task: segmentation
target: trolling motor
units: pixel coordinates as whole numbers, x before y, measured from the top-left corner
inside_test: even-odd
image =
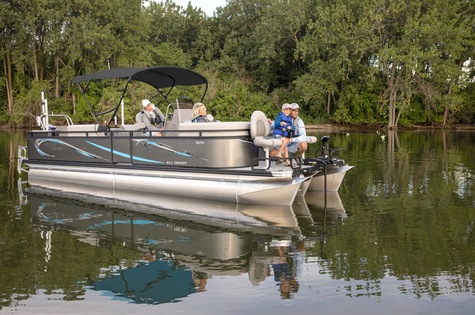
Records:
[[[335,148],[330,148],[329,141],[330,143],[330,136],[326,136],[321,137],[322,146],[317,152],[315,157],[313,158],[309,158],[306,160],[306,164],[315,164],[322,165],[333,164],[340,159],[338,154],[340,150],[341,149]]]
[[[329,143],[330,137],[328,136],[323,136],[321,140],[322,144],[323,144],[321,150],[321,157],[328,159],[330,155]]]

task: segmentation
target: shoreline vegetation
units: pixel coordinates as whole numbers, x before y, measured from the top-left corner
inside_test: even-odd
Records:
[[[441,6],[439,0],[387,1],[336,0],[332,1],[229,0],[211,16],[190,4],[185,8],[170,1],[139,1],[109,0],[103,3],[96,1],[31,0],[3,3],[0,19],[3,23],[0,59],[3,65],[0,71],[0,124],[14,127],[33,126],[41,107],[39,96],[43,90],[48,99],[50,112],[70,114],[75,123],[90,121],[90,111],[79,92],[71,83],[74,76],[84,75],[111,68],[140,68],[162,66],[177,66],[197,71],[210,81],[204,102],[216,119],[223,121],[246,121],[254,110],[260,110],[270,116],[278,113],[283,103],[299,103],[304,121],[310,125],[327,124],[339,128],[357,128],[420,129],[472,129],[465,126],[475,124],[475,7],[464,1],[453,1],[450,6]],[[98,113],[104,113],[120,95],[116,81],[103,85],[93,82],[89,88],[94,92],[90,100]],[[134,117],[142,98],[153,99],[158,94],[139,85],[130,85],[127,91],[125,117]],[[183,94],[174,89],[168,97],[172,100]]]
[[[348,125],[326,124],[306,124],[306,130],[311,131],[315,131],[324,130],[340,132],[344,131],[359,130],[388,130],[387,126],[373,125]],[[466,130],[471,131],[475,131],[475,125],[464,125],[452,125],[443,129],[441,126],[421,126],[399,127],[395,129],[395,131],[418,130],[447,130],[464,131]],[[28,131],[38,129],[38,127],[31,128],[26,126],[19,128],[13,128],[5,125],[1,125],[0,130],[7,131],[14,131],[23,130]]]

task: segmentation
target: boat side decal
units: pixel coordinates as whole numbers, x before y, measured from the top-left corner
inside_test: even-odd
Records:
[[[107,152],[111,152],[116,155],[130,159],[131,158],[130,154],[124,153],[116,150],[112,150],[109,148],[86,140],[86,142],[94,146]],[[164,162],[160,161],[143,158],[134,156],[132,156],[133,160],[135,160],[145,162],[161,164],[164,164]]]
[[[40,149],[40,146],[44,143],[50,142],[65,146],[70,148],[84,156],[88,157],[89,158],[99,159],[107,161],[109,161],[109,160],[97,155],[74,146],[68,143],[58,139],[38,138],[35,142],[35,147],[38,153],[43,156],[52,157],[56,157],[55,155],[49,154]]]
[[[171,152],[181,156],[199,158],[197,159],[208,160],[203,158],[202,158],[186,150],[183,152],[175,150],[170,146],[162,143],[156,143],[147,139],[137,140],[139,139],[135,139],[132,141],[136,142],[136,145],[142,144],[147,150],[149,145],[157,148]]]

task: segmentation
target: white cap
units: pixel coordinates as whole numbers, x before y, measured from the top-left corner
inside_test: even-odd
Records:
[[[143,101],[142,99],[142,106],[145,107],[149,105],[147,104],[152,104],[148,99],[144,99]]]
[[[292,106],[288,103],[284,103],[282,106],[282,110],[290,108],[292,108]]]
[[[296,103],[292,103],[291,106],[292,111],[293,110],[298,109],[300,109],[299,105]]]

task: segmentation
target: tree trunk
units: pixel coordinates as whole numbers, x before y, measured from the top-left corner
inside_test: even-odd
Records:
[[[76,114],[76,103],[75,94],[73,93],[71,94],[72,96],[73,112],[73,116],[74,115]]]
[[[55,65],[56,69],[55,78],[55,97],[58,98],[59,98],[59,57],[55,57]]]
[[[6,78],[6,90],[8,105],[8,112],[12,113],[13,111],[13,106],[14,102],[13,97],[13,86],[11,56],[10,51],[11,53],[10,46],[10,33],[7,28],[5,41],[6,47],[5,52],[4,67],[4,71]]]
[[[397,82],[396,84],[395,79],[397,64],[393,64],[390,66],[385,66],[384,70],[386,74],[388,90],[389,92],[388,118],[388,129],[390,130],[394,128],[396,119],[395,115],[396,111],[397,95]]]
[[[442,128],[446,128],[449,114],[449,106],[445,106],[444,114],[443,117]]]
[[[327,114],[330,115],[331,99],[331,93],[329,92],[327,92]]]
[[[449,114],[449,105],[446,105],[445,108],[443,118],[442,127],[445,128],[446,128]],[[448,95],[450,95],[452,91],[452,82],[450,82],[449,87],[447,94]]]
[[[33,54],[34,72],[35,76],[35,80],[39,81],[39,74],[37,58],[37,54],[36,43],[34,38],[32,38]]]
[[[396,103],[397,93],[394,86],[391,86],[390,89],[389,103],[388,114],[388,129],[391,129],[395,128],[396,114]]]

